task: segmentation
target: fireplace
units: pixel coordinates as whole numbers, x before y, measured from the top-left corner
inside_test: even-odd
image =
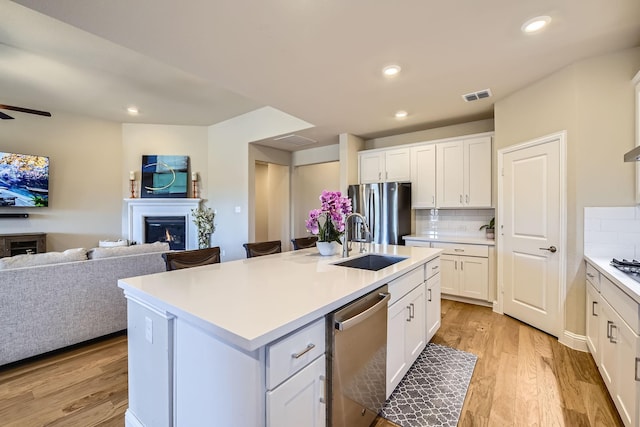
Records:
[[[124,234],[130,241],[134,241],[139,243],[152,242],[163,238],[167,241],[165,229],[158,232],[164,235],[160,236],[147,237],[148,232],[156,233],[156,226],[150,232],[147,218],[155,219],[180,218],[183,229],[181,249],[189,250],[198,248],[197,229],[193,221],[192,209],[197,209],[200,205],[201,199],[193,198],[158,199],[125,199],[127,214],[127,226]],[[178,235],[178,230],[169,230],[170,239]],[[169,243],[172,249],[177,249],[177,241],[172,244],[170,240]],[[176,224],[171,227],[181,227]]]
[[[152,217],[145,217],[145,243],[164,242],[168,242],[171,250],[186,250],[186,244],[185,221],[185,216],[156,216]]]

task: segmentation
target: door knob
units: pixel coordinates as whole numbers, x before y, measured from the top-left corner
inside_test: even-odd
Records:
[[[557,249],[555,246],[551,246],[548,248],[538,248],[541,250],[546,250],[552,253],[554,253],[558,250]]]

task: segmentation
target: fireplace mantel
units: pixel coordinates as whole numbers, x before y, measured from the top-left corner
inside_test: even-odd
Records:
[[[128,226],[127,228],[129,241],[134,241],[138,243],[144,243],[145,239],[145,217],[170,216],[185,216],[186,250],[198,249],[197,228],[193,222],[191,210],[199,208],[201,199],[197,198],[151,198],[147,199],[143,198],[135,198],[133,199],[124,199],[127,210]]]

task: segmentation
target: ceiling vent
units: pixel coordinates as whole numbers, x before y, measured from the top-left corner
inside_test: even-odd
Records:
[[[462,95],[463,99],[467,102],[475,101],[481,99],[487,98],[492,96],[490,89],[487,89],[479,91],[470,93]]]
[[[297,147],[307,145],[314,144],[318,141],[305,137],[298,135],[292,134],[283,136],[272,139],[275,141],[281,142],[293,145]]]

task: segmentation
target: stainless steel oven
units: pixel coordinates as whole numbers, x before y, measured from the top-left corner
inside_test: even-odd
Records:
[[[327,367],[329,380],[327,413],[330,427],[369,427],[380,411],[385,401],[386,381],[387,310],[390,296],[386,285],[327,316]]]

